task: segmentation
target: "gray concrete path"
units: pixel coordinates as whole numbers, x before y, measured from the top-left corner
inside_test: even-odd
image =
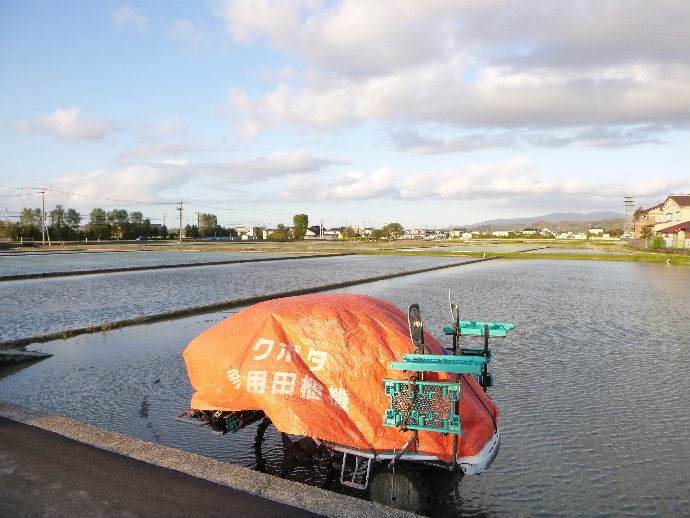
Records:
[[[242,517],[285,516],[297,517],[318,516],[304,510],[279,503],[168,469],[159,467],[80,443],[57,434],[0,417],[0,517],[78,517],[82,516],[105,517],[218,517],[237,516]]]

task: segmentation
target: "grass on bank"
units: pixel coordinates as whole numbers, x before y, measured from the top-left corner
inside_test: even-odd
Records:
[[[659,253],[649,253],[609,254],[605,253],[597,254],[560,253],[516,252],[457,252],[453,253],[439,250],[405,251],[397,250],[373,250],[371,251],[358,251],[356,255],[398,255],[452,257],[471,257],[504,258],[526,260],[538,259],[559,260],[619,261],[624,262],[649,262],[690,265],[690,256]]]

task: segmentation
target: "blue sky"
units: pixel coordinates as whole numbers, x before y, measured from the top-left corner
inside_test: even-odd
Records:
[[[622,210],[622,196],[632,194],[643,207],[661,200],[669,193],[690,192],[690,151],[688,144],[690,109],[690,19],[687,2],[548,2],[383,2],[255,1],[195,2],[4,2],[0,14],[0,204],[12,213],[40,202],[33,191],[13,188],[46,186],[48,205],[59,203],[87,212],[92,206],[139,208],[156,220],[175,213],[166,202],[185,200],[189,222],[197,211],[214,211],[223,224],[288,223],[295,212],[306,212],[314,222],[323,219],[326,225],[363,224],[377,226],[396,220],[409,227],[458,225],[499,217],[532,216],[554,211]]]

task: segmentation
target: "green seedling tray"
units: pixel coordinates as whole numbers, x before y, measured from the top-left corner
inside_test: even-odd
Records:
[[[461,394],[461,383],[456,383],[411,381],[401,380],[384,380],[385,393],[391,398],[391,406],[386,412],[384,418],[384,426],[406,429],[458,434],[462,434],[461,419],[459,414],[455,413],[456,402],[460,400]]]

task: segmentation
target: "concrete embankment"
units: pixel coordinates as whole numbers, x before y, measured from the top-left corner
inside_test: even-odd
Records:
[[[17,517],[32,516],[151,516],[169,518],[197,516],[211,517],[242,516],[250,517],[269,516],[305,517],[310,516],[350,517],[355,516],[410,517],[415,515],[355,498],[338,494],[183,451],[143,441],[105,430],[72,419],[48,414],[0,401],[0,515]]]
[[[8,275],[0,276],[0,282],[9,281],[26,280],[42,278],[47,278],[90,275],[114,273],[146,271],[151,270],[173,269],[188,268],[206,266],[212,266],[275,261],[331,257],[339,257],[353,255],[352,253],[341,253],[339,254],[294,254],[289,256],[264,258],[239,259],[229,260],[186,263],[140,266],[122,267],[114,268],[81,270],[58,272],[43,272],[37,273]]]
[[[199,314],[208,313],[250,305],[267,300],[333,290],[369,283],[439,270],[457,267],[496,259],[496,257],[489,257],[454,263],[448,263],[436,266],[387,274],[309,288],[293,290],[196,306],[169,311],[90,326],[59,331],[41,335],[16,339],[0,342],[0,348],[9,348],[67,338],[83,334],[105,331],[123,327],[179,318]]]

